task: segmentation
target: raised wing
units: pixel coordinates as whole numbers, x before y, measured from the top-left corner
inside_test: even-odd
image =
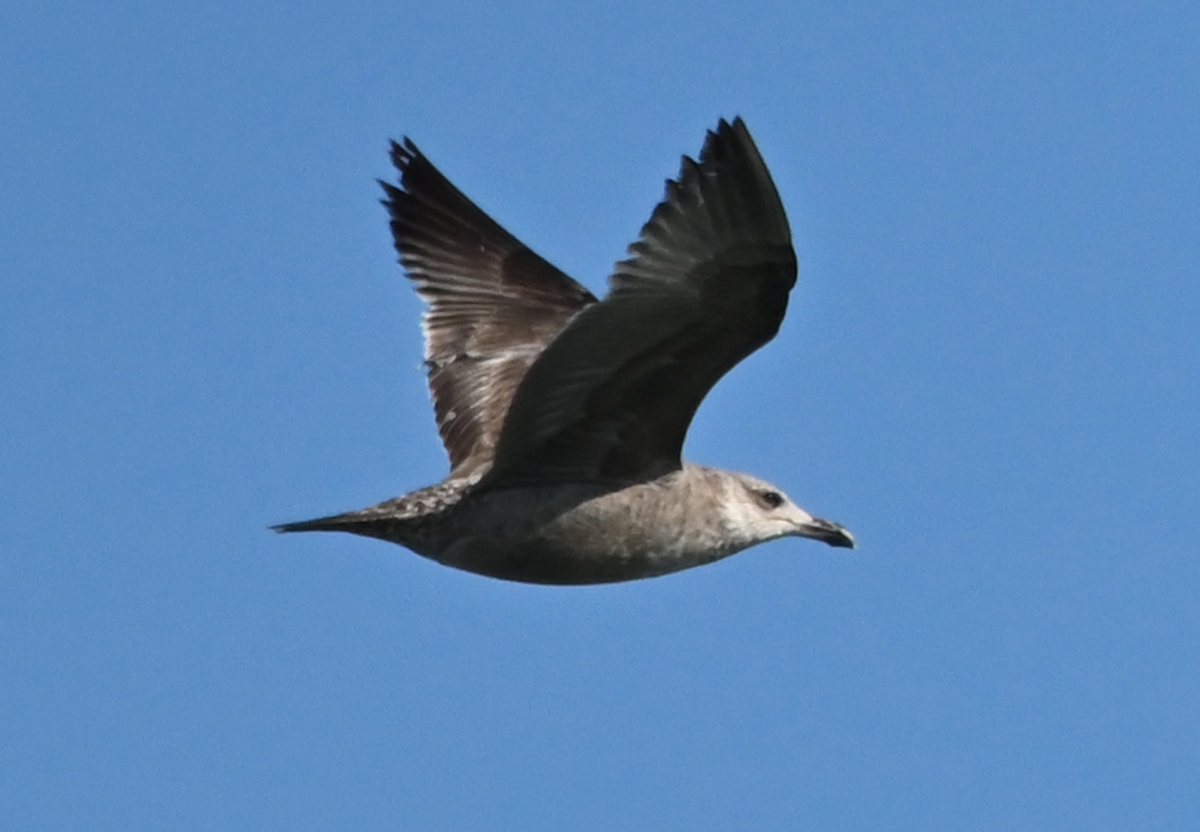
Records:
[[[383,182],[398,259],[428,306],[422,321],[426,362],[439,431],[451,461],[451,477],[465,476],[492,460],[494,447],[517,386],[542,350],[582,308],[596,301],[587,290],[534,253],[495,222],[450,183],[407,138],[403,145],[392,143],[392,159],[400,174],[400,188]]]
[[[775,335],[785,314],[788,296],[796,281],[797,266],[786,216],[771,177],[744,123],[739,119],[709,132],[698,163],[685,156],[678,181],[668,181],[666,195],[611,278],[608,298],[582,311],[536,360],[519,387],[497,445],[494,463],[480,489],[549,482],[627,482],[654,477],[678,468],[686,431],[700,402],[722,375]]]

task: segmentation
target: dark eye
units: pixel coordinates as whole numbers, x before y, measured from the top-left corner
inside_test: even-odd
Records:
[[[780,493],[770,490],[765,490],[757,493],[759,500],[766,508],[771,509],[778,508],[785,502],[784,498]]]

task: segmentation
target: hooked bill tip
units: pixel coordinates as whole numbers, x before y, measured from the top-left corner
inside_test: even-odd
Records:
[[[804,526],[801,535],[820,541],[834,547],[856,549],[856,541],[852,533],[842,526],[831,521],[816,518]]]

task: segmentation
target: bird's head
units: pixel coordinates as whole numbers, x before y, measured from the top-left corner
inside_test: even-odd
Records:
[[[783,491],[766,482],[744,474],[732,474],[727,482],[723,511],[727,524],[739,534],[751,541],[748,545],[787,536],[797,536],[818,540],[834,547],[855,548],[855,539],[849,531],[837,523],[815,517],[795,504]]]

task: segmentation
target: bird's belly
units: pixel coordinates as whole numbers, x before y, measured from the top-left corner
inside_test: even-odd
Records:
[[[590,584],[619,582],[657,576],[715,561],[738,550],[732,547],[706,545],[705,529],[692,518],[679,518],[655,505],[655,493],[625,490],[615,492],[581,488],[575,494],[561,488],[495,492],[464,501],[456,513],[453,537],[422,553],[446,565],[502,579],[541,584]]]

